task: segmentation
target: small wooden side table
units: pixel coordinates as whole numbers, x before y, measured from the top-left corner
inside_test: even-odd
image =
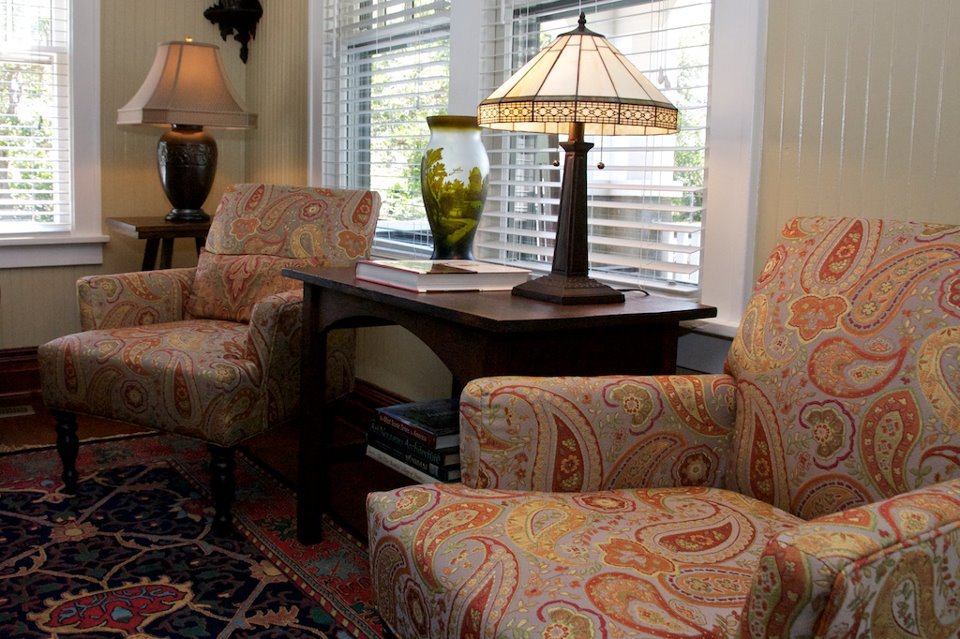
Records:
[[[163,216],[153,217],[128,217],[107,219],[108,226],[119,233],[127,236],[147,240],[141,270],[166,269],[171,268],[174,238],[194,238],[198,256],[204,244],[211,222],[167,222]],[[155,264],[162,239],[159,266]]]

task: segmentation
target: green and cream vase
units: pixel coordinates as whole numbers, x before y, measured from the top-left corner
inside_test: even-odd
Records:
[[[427,117],[431,135],[421,161],[421,190],[434,245],[432,259],[473,259],[473,243],[487,196],[489,173],[489,160],[481,140],[476,118],[472,116],[447,116]]]

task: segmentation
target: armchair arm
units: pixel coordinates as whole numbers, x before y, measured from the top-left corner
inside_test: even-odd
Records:
[[[180,320],[184,318],[184,311],[192,286],[195,268],[181,268],[155,271],[147,271],[119,274],[86,276],[77,281],[78,300],[82,330],[117,328]]]
[[[740,637],[878,637],[883,636],[960,637],[960,553],[960,480],[952,480],[807,522],[772,539],[765,548],[748,599],[740,629]]]
[[[558,377],[551,378],[495,377],[476,380],[467,385],[461,396],[461,479],[467,486],[519,490],[582,492],[618,488],[692,485],[721,486],[734,426],[735,388],[732,378],[725,375]]]
[[[292,290],[266,296],[258,301],[251,310],[246,357],[258,363],[264,377],[263,389],[267,394],[268,409],[272,419],[279,422],[292,417],[299,403],[300,389],[300,358],[303,290]],[[356,336],[352,329],[328,331],[326,346],[326,363],[325,398],[331,400],[353,389]]]
[[[272,294],[258,301],[252,308],[249,326],[247,357],[259,364],[264,380],[263,390],[268,395],[268,411],[278,420],[291,416],[299,401],[300,385],[300,353],[302,314],[302,291],[297,290]]]

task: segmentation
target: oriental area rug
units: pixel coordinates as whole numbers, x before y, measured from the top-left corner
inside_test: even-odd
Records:
[[[324,541],[307,547],[296,542],[295,495],[278,479],[238,451],[234,536],[216,538],[208,530],[212,509],[208,494],[207,450],[204,444],[182,438],[144,435],[81,444],[78,464],[82,479],[75,497],[61,493],[59,460],[54,450],[44,449],[0,455],[0,637],[36,638],[273,637],[381,637],[385,631],[373,605],[365,546],[329,520],[324,522]]]

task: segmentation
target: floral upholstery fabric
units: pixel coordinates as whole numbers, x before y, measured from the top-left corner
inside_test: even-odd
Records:
[[[165,270],[101,276],[90,276],[79,279],[77,283],[79,312],[82,331],[161,323],[183,319],[195,274],[195,268],[182,268]]]
[[[284,265],[309,266],[321,259],[340,264],[355,250],[366,256],[373,234],[380,201],[375,193],[242,184],[226,190],[208,234],[207,249],[243,248],[251,253],[228,255],[233,272],[215,274],[216,258],[194,268],[86,277],[77,282],[83,332],[52,340],[38,349],[44,401],[52,409],[112,418],[193,437],[228,447],[292,418],[298,404],[302,292],[291,287],[278,271],[260,274],[255,271],[264,264],[257,250],[298,256],[282,258]],[[351,331],[332,331],[328,337],[328,395],[335,396],[350,389],[355,339]],[[255,230],[266,227],[265,240],[231,234],[229,221],[245,220]],[[207,305],[198,301],[201,294],[221,296]],[[200,317],[202,310],[211,310],[212,317]],[[263,218],[259,226],[248,221]],[[323,245],[328,240],[343,244]]]
[[[461,398],[461,457],[463,484],[424,485],[371,494],[367,503],[372,576],[382,616],[399,637],[937,637],[960,636],[960,554],[960,286],[960,228],[864,219],[799,218],[790,222],[758,282],[728,359],[727,375],[570,378],[489,378],[469,383]]]
[[[799,218],[788,224],[758,280],[728,358],[728,367],[738,386],[737,422],[731,487],[807,519],[883,499],[960,474],[960,227],[863,219]]]
[[[741,626],[741,637],[912,637],[933,638],[960,637],[960,513],[960,480],[953,480],[817,519],[785,532],[770,541],[761,558],[747,607],[747,619]]]
[[[722,486],[733,434],[735,390],[732,378],[724,375],[699,376],[612,377],[533,379],[503,377],[472,381],[461,398],[461,474],[466,485],[515,490],[586,492],[616,488],[675,486]]]
[[[261,429],[262,417],[258,412],[260,377],[256,361],[242,357],[246,350],[248,329],[244,324],[219,320],[187,320],[179,322],[154,324],[75,334],[62,338],[56,343],[61,395],[56,402],[48,391],[44,398],[57,408],[74,412],[99,415],[150,426],[163,424],[168,431],[196,437],[224,445],[231,445]],[[171,401],[155,401],[168,396]]]
[[[300,288],[301,282],[282,276],[281,271],[285,267],[346,266],[367,255],[370,247],[370,234],[376,223],[380,200],[375,192],[254,184],[231,186],[225,191],[212,222],[206,245],[199,258],[196,275],[187,309],[193,317],[247,322],[255,302],[267,294]]]
[[[591,493],[539,493],[471,489],[461,485],[428,485],[375,494],[370,498],[372,543],[371,565],[381,614],[399,637],[572,637],[715,637],[735,628],[759,558],[768,540],[801,521],[764,503],[724,490],[708,488],[614,490]]]

